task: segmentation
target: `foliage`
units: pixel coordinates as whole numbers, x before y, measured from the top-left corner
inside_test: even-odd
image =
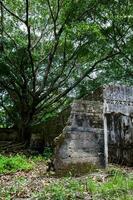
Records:
[[[112,176],[108,178],[108,180],[104,182],[101,180],[95,180],[92,178],[88,176],[88,177],[85,181],[76,180],[70,177],[68,178],[64,178],[55,183],[51,184],[45,188],[44,192],[39,195],[41,196],[37,198],[39,199],[43,199],[43,198],[47,199],[64,200],[70,199],[75,200],[79,198],[84,199],[87,194],[89,199],[91,197],[95,200],[99,199],[114,200],[118,199],[121,200],[127,199],[125,200],[131,200],[132,198],[130,194],[131,191],[133,187],[133,179],[127,175],[122,175],[124,174],[116,172],[117,173],[112,174]]]
[[[4,198],[6,200],[11,200],[13,195],[11,194],[17,194],[15,193],[19,194],[23,193],[24,188],[27,182],[27,180],[23,177],[18,177],[15,181],[15,183],[8,188],[0,188],[0,200],[2,200]]]
[[[117,81],[128,84],[132,84],[132,48],[132,0],[119,1],[113,0],[109,1],[79,0],[48,0],[28,1],[16,0],[15,3],[11,0],[0,0],[0,26],[1,24],[0,36],[0,103],[6,114],[10,120],[10,124],[14,125],[19,131],[21,139],[26,140],[30,140],[30,130],[31,126],[46,120],[54,114],[59,112],[71,102],[71,97],[83,96],[86,91],[90,91],[98,86],[105,83]]]
[[[81,197],[82,196],[84,189],[84,185],[80,183],[80,182],[76,180],[72,180],[71,178],[66,178],[62,180],[50,185],[50,186],[44,189],[46,190],[42,193],[40,198],[37,198],[40,199],[42,198],[49,199],[61,200],[74,199],[72,200],[76,199],[77,192],[81,193]]]
[[[52,158],[53,154],[53,149],[52,149],[49,147],[45,147],[44,149],[43,156],[45,160],[48,160]]]
[[[0,174],[6,173],[10,173],[23,170],[26,171],[31,170],[33,167],[33,163],[31,162],[30,161],[27,157],[26,159],[26,156],[22,155],[8,156],[6,156],[0,155]]]
[[[109,200],[132,200],[133,179],[133,175],[131,172],[131,168],[127,170],[123,168],[119,168],[118,166],[110,167],[106,170],[100,170],[92,174],[87,174],[84,176],[78,177],[74,177],[70,176],[60,178],[48,176],[46,172],[44,176],[44,170],[43,166],[45,165],[43,157],[33,157],[28,158],[22,155],[17,155],[15,156],[9,156],[11,157],[4,156],[0,156],[0,166],[3,166],[4,162],[7,171],[1,173],[8,173],[7,175],[1,174],[2,185],[4,181],[5,183],[4,187],[0,187],[0,199],[5,199],[7,200],[19,198],[31,198],[39,200],[43,199],[50,200],[52,199],[57,200],[70,200],[83,199],[104,200],[102,199]],[[18,171],[22,170],[24,172],[15,173]],[[31,169],[33,170],[30,172],[26,172]],[[42,169],[43,175],[40,172]],[[13,174],[9,174],[10,171]],[[24,173],[25,169],[26,173]]]

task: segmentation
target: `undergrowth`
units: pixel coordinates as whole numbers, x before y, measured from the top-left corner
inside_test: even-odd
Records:
[[[41,156],[43,156],[45,160],[51,159],[53,155],[53,149],[49,147],[45,147],[44,150],[43,155]]]
[[[127,171],[122,169],[118,167],[110,167],[106,170],[100,170],[94,174],[90,174],[76,178],[69,175],[68,177],[56,178],[53,177],[53,181],[46,184],[44,184],[43,188],[36,193],[32,187],[31,189],[32,192],[30,194],[31,199],[42,200],[77,200],[81,199],[83,200],[87,199],[98,200],[133,200],[133,174],[131,173],[128,174]],[[52,155],[49,150],[45,151],[45,155],[41,156],[27,157],[23,155],[8,156],[0,155],[0,174],[13,173],[17,171],[27,171],[36,169],[39,170],[41,169],[37,168],[38,163],[42,165],[47,163],[47,159]],[[14,199],[19,195],[23,195],[25,192],[25,188],[29,186],[29,180],[27,174],[26,176],[20,175],[23,177],[18,177],[11,186],[4,187],[0,187],[0,200],[4,198],[5,200],[9,200]],[[39,180],[38,178],[37,181],[41,180],[41,175]],[[47,176],[48,179],[48,175]]]
[[[37,162],[41,161],[45,161],[49,160],[52,156],[53,155],[53,151],[49,148],[45,148],[44,151],[43,155],[33,156],[27,156],[23,154],[19,154],[7,156],[3,155],[0,154],[0,174],[11,173],[18,171],[28,171],[32,169],[33,169],[33,168]]]
[[[128,174],[123,174],[122,171],[115,169],[111,170],[109,170],[107,180],[104,181],[100,180],[93,180],[92,176],[87,176],[85,180],[78,180],[71,177],[67,178],[63,178],[50,185],[44,188],[46,189],[36,197],[39,200],[47,199],[48,200],[52,199],[55,200],[72,200],[81,199],[106,200],[133,200],[133,177],[126,175]]]
[[[31,170],[33,167],[32,161],[31,163],[30,160],[24,155],[18,155],[18,154],[14,156],[8,156],[0,155],[0,174],[7,173],[9,173],[19,171],[25,170],[26,171]]]

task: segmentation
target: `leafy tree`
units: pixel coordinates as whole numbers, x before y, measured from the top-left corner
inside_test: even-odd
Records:
[[[132,61],[131,55],[132,27],[132,17],[129,16],[132,12],[131,1],[127,0],[123,1],[111,0],[112,1],[86,0],[38,0],[26,1],[18,0],[14,1],[10,0],[0,0],[1,14],[1,22],[0,51],[1,55],[0,60],[0,87],[2,91],[2,99],[7,98],[10,103],[3,106],[3,100],[0,102],[8,115],[12,115],[11,120],[17,128],[21,139],[29,142],[31,134],[31,126],[39,122],[55,110],[69,103],[68,95],[83,81],[87,81],[91,82],[92,76],[97,75],[105,74],[109,71],[112,75],[116,69],[125,67],[125,62],[128,63],[127,69]]]

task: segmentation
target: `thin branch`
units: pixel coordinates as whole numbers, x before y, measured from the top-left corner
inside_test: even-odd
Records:
[[[44,78],[44,81],[43,84],[45,88],[46,84],[50,70],[50,68],[51,68],[54,57],[57,50],[57,49],[59,42],[60,37],[63,31],[64,25],[65,24],[63,24],[60,29],[57,35],[56,40],[54,44],[53,50],[51,50],[51,51],[48,58],[48,63]]]
[[[96,10],[97,2],[93,2],[95,3],[90,7],[87,8],[81,15],[77,17],[77,20],[81,20],[85,17],[86,13],[88,18],[88,14],[89,14],[93,11],[94,13],[95,8]],[[94,10],[93,10],[93,9],[94,9]]]
[[[32,44],[31,50],[32,50],[38,45],[41,40],[43,36],[44,30],[46,29],[43,29],[40,36],[36,41],[34,44],[33,46]]]
[[[3,40],[3,35],[4,27],[3,23],[4,17],[3,9],[2,2],[0,2],[0,9],[1,15],[0,24],[1,24],[0,33]]]
[[[48,0],[47,1],[50,12],[53,22],[54,28],[54,33],[56,39],[56,22],[57,18],[56,20],[53,13],[50,3],[50,1]]]
[[[26,0],[26,20],[25,21],[27,22],[25,22],[27,29],[28,36],[27,37],[28,41],[28,45],[27,48],[29,56],[32,69],[33,83],[33,91],[35,94],[35,86],[36,80],[36,76],[34,68],[34,64],[32,55],[31,50],[31,32],[29,22],[29,0]]]
[[[14,17],[25,24],[25,21],[22,19],[8,8],[6,7],[2,1],[3,0],[0,0],[0,2],[4,9]]]
[[[73,65],[64,79],[60,81],[56,87],[54,87],[54,81],[52,85],[51,83],[51,85],[45,94],[41,96],[39,100],[41,102],[45,97],[45,102],[42,103],[38,108],[38,109],[42,110],[42,106],[49,100],[50,100],[53,95],[50,93],[57,91],[59,87],[60,88],[63,87],[65,83],[66,79],[67,81],[69,77],[73,70],[75,66],[75,64],[73,64]]]
[[[1,36],[0,47],[0,52],[3,53],[4,51],[4,45],[3,41],[4,35],[3,37],[4,27],[4,14],[2,4],[0,1],[0,7],[1,17],[0,22],[1,26],[0,31]]]
[[[86,42],[82,45],[81,46],[81,41],[79,45],[68,59],[66,61],[66,37],[65,39],[64,47],[63,58],[63,64],[62,69],[59,75],[58,74],[52,82],[46,93],[41,95],[40,99],[39,97],[39,102],[43,100],[44,98],[48,97],[50,93],[57,90],[59,88],[57,87],[62,87],[67,79],[68,79],[71,73],[74,69],[76,62],[76,58],[77,58],[78,54],[77,53],[80,48],[81,47],[86,46],[84,45],[88,44],[88,41]],[[74,61],[73,64],[73,65],[70,69],[68,73],[64,79],[60,81],[56,87],[54,87],[54,86],[59,79],[63,73],[67,65],[74,57],[75,57]],[[39,92],[37,92],[39,96],[41,93],[43,89],[44,91],[44,86]],[[76,55],[77,55],[76,57],[75,56]]]
[[[15,40],[9,35],[11,34],[8,34],[4,29],[4,33],[8,36],[7,37],[13,41],[15,47],[17,48],[17,44]]]
[[[117,55],[121,53],[119,52],[117,52],[113,54],[111,53],[97,61],[87,70],[86,71],[73,85],[68,88],[54,99],[53,100],[51,103],[54,103],[58,101],[58,100],[66,95],[80,83],[88,74],[92,72],[99,63],[103,63],[102,62],[107,60],[111,58],[116,56]]]
[[[45,98],[52,92],[56,90],[57,90],[57,88],[61,86],[61,88],[64,84],[64,83],[69,77],[75,66],[76,62],[76,60],[77,56],[78,56],[77,52],[79,51],[80,47],[82,47],[86,45],[87,43],[88,45],[88,41],[86,42],[82,45],[81,46],[81,42],[79,45],[68,59],[66,61],[66,37],[65,40],[64,48],[63,57],[63,64],[62,69],[59,75],[57,75],[55,79],[52,81],[51,85],[45,94],[43,94],[40,98],[40,100],[44,98],[45,95]],[[68,73],[65,78],[64,80],[63,78],[63,80],[59,82],[58,86],[54,87],[54,86],[63,73],[67,65],[74,57],[75,57],[75,58],[73,64],[73,65],[70,69]],[[77,55],[76,58],[75,55],[76,55]],[[40,91],[41,93],[41,90]]]
[[[73,89],[87,76],[88,76],[88,74],[89,74],[94,71],[93,71],[95,68],[99,63],[102,63],[104,61],[108,60],[108,59],[110,59],[110,58],[114,57],[119,54],[119,52],[114,53],[114,54],[112,52],[107,55],[108,55],[95,62],[88,70],[86,70],[86,72],[80,78],[78,78],[78,80],[76,82],[73,83],[73,85],[68,88],[63,92],[55,97],[54,99],[51,99],[51,101],[49,101],[49,104],[51,104],[52,105],[54,103],[58,102],[62,97],[66,96]],[[55,88],[50,88],[45,94],[40,97],[37,103],[39,103],[40,102],[41,103],[41,101],[43,101],[44,99],[46,100],[45,102],[39,106],[41,108],[43,104],[45,104],[46,103],[46,101],[48,101],[51,97],[48,97],[50,95],[50,93],[58,89],[58,87],[62,87],[61,83],[60,85],[58,85],[58,87]],[[47,97],[47,99],[45,99]],[[50,89],[52,89],[50,90]],[[70,73],[71,73],[71,72]],[[68,74],[69,75],[69,74]],[[54,96],[54,95],[53,95]]]
[[[55,17],[55,21],[57,21],[60,10],[60,0],[57,0],[57,12]]]
[[[13,94],[15,93],[19,98],[21,101],[21,98],[19,92],[17,91],[17,87],[16,89],[13,85],[14,82],[12,80],[12,84],[10,81],[10,84],[14,87],[12,88],[8,85],[6,84],[8,83],[3,83],[5,82],[0,80],[0,84],[2,87],[4,89],[8,92],[10,96],[13,100],[15,102],[17,102],[16,96],[15,98]]]
[[[57,103],[57,105],[53,107],[52,106],[48,104],[43,106],[44,107],[37,108],[37,112],[34,114],[37,115],[40,113],[41,113],[42,109],[43,111],[43,112],[39,118],[38,121],[39,122],[44,116],[45,115],[49,113],[52,113],[58,110],[64,103],[67,99],[66,97],[62,99]],[[51,109],[48,109],[49,106]],[[66,109],[65,107],[64,111]],[[45,109],[45,113],[44,111]]]

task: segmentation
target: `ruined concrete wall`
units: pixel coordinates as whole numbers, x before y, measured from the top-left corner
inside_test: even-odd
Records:
[[[129,165],[133,165],[133,88],[124,86],[114,86],[110,85],[104,90],[103,95],[98,95],[99,101],[89,101],[90,96],[85,96],[86,100],[80,100],[74,101],[68,123],[63,132],[56,140],[56,155],[54,163],[56,169],[58,170],[68,168],[66,167],[73,164],[86,163],[92,163],[98,166],[103,166],[105,163],[106,152],[104,155],[105,141],[105,134],[103,134],[103,116],[107,117],[107,134],[108,142],[107,144],[109,152],[109,161]],[[104,105],[102,102],[103,99]]]
[[[109,160],[110,162],[124,164],[133,166],[133,118],[130,116],[126,116],[119,113],[120,114],[115,114],[115,113],[111,115],[109,115],[107,116],[108,122],[108,138]]]
[[[54,164],[56,171],[70,169],[70,167],[74,165],[74,163],[77,167],[82,165],[81,170],[86,166],[91,166],[89,165],[98,166],[104,166],[104,149],[103,128],[103,124],[102,115],[103,107],[101,102],[95,101],[76,100],[72,105],[71,113],[69,118],[68,123],[63,132],[57,139],[56,137],[56,147]]]
[[[107,117],[108,137],[109,160],[111,162],[119,163],[121,164],[132,165],[133,167],[133,87],[121,86],[113,86],[113,85],[107,87],[104,92],[104,96],[105,100],[104,105],[104,110],[105,114]]]

